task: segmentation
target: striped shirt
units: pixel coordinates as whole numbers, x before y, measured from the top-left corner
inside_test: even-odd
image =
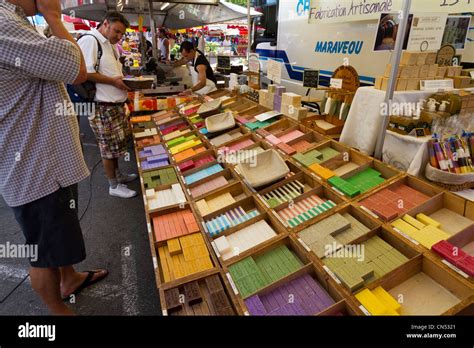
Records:
[[[80,68],[80,50],[71,42],[53,37],[48,39],[41,36],[29,22],[21,8],[3,0],[0,0],[0,189],[0,193],[10,207],[14,207],[26,204],[39,199],[56,191],[60,188],[70,186],[88,177],[89,173],[82,153],[76,116],[67,106],[70,101],[64,83],[71,83],[77,78]]]

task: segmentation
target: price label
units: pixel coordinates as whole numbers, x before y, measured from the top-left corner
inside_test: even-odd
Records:
[[[332,88],[336,88],[341,89],[343,85],[343,81],[342,79],[332,78],[330,80],[330,87]]]

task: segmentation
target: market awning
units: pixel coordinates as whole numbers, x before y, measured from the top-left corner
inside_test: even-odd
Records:
[[[241,6],[230,3],[224,0],[180,0],[187,3],[173,3],[153,1],[153,8],[155,15],[156,25],[159,27],[163,26],[172,29],[177,29],[188,28],[210,24],[240,19],[247,17],[247,9]],[[61,0],[63,13],[72,17],[88,19],[99,22],[107,10],[117,10],[117,1],[107,0]],[[123,6],[120,10],[126,17],[130,21],[131,25],[138,25],[138,15],[143,15],[144,19],[143,26],[150,26],[149,9],[149,2],[144,0],[130,0],[128,1],[122,1]],[[257,17],[263,14],[252,9],[251,12],[251,17]],[[215,1],[215,6],[208,3],[213,3]]]

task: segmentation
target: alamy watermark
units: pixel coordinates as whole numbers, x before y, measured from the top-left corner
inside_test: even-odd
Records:
[[[235,164],[240,163],[249,163],[250,167],[257,167],[257,157],[258,151],[254,150],[232,150],[225,152],[223,151],[218,153],[217,160],[220,163],[231,163]]]
[[[30,259],[30,261],[34,262],[38,261],[38,245],[20,244],[15,244],[8,242],[4,244],[0,244],[0,258],[26,258]]]
[[[344,245],[334,242],[331,244],[325,244],[325,251],[324,256],[328,258],[354,258],[360,262],[364,261],[365,257],[365,246],[362,244],[354,244]]]
[[[82,102],[74,103],[69,101],[63,100],[63,103],[55,103],[55,116],[84,116],[89,117],[95,114],[96,107],[94,102]]]
[[[384,102],[380,104],[380,114],[383,116],[403,116],[412,117],[416,119],[420,118],[421,111],[423,106],[421,101],[417,102],[395,102],[391,100],[387,103]]]

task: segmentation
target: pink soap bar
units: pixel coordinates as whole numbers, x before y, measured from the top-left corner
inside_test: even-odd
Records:
[[[273,135],[268,135],[265,139],[274,145],[281,143],[281,140]]]
[[[300,131],[296,130],[291,132],[290,132],[284,135],[279,137],[279,138],[282,142],[286,143],[295,139],[305,134]]]
[[[254,141],[250,139],[249,139],[242,141],[233,145],[229,146],[229,149],[232,151],[237,151],[249,146],[255,143],[254,142]]]
[[[183,172],[184,172],[195,167],[194,161],[190,160],[182,163],[178,165],[180,170]]]
[[[237,121],[243,124],[249,123],[249,120],[241,116],[236,116],[235,119],[236,117]]]

